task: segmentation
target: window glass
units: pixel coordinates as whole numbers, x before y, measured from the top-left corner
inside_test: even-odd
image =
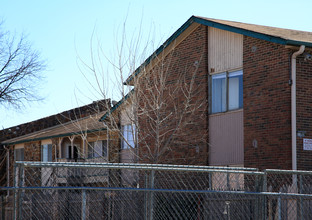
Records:
[[[93,145],[94,150],[94,154],[93,157],[101,157],[102,155],[103,150],[102,147],[102,141],[98,141],[94,142],[94,147]]]
[[[126,125],[122,126],[122,136],[123,134],[122,141],[122,149],[127,149],[136,147],[135,146],[135,127],[136,126],[128,124],[130,125]]]
[[[107,140],[103,140],[102,143],[102,147],[103,151],[102,149],[103,154],[101,154],[105,157],[109,156],[108,155],[108,145],[107,147],[108,143],[107,145],[108,141]]]
[[[90,142],[88,148],[88,157],[90,158],[107,157],[107,140],[99,140],[101,141]]]
[[[222,73],[222,74],[213,75],[212,78],[212,113],[215,113],[222,112],[226,111],[226,73]]]
[[[237,71],[229,73],[229,110],[231,110],[238,109],[243,107],[243,73],[240,69],[240,71]]]
[[[15,155],[14,154],[15,158],[15,161],[24,161],[24,148],[18,148],[20,149],[15,149],[14,153]]]
[[[42,157],[41,158],[43,162],[47,162],[48,160],[48,146],[47,145],[43,145],[42,148],[42,155],[41,153]]]
[[[51,162],[52,160],[52,145],[50,144],[44,144],[46,145],[42,145],[41,148],[41,161],[46,162]]]
[[[233,71],[235,72],[217,74],[212,76],[212,83],[211,106],[211,113],[225,112],[229,110],[233,110],[243,108],[243,70]]]

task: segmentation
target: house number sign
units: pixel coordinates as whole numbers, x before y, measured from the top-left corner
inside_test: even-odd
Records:
[[[308,139],[304,138],[303,141],[303,149],[306,150],[310,150],[311,152],[312,148],[312,139]]]

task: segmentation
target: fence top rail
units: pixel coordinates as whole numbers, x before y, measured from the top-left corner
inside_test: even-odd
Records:
[[[312,171],[295,170],[285,170],[271,169],[267,169],[263,171],[265,172],[263,173],[270,174],[270,173],[274,174],[272,173],[277,174],[293,174],[308,175],[312,175]]]
[[[251,170],[237,169],[239,167],[234,167],[234,169],[230,169],[230,167],[221,167],[199,166],[174,165],[156,164],[137,164],[129,163],[131,164],[123,163],[96,163],[74,162],[25,162],[20,161],[14,163],[18,166],[27,167],[40,167],[63,168],[95,168],[118,169],[127,169],[150,170],[173,171],[201,172],[207,172],[207,173],[211,172],[217,173],[215,172],[227,173],[248,174],[259,175],[263,175],[264,173],[252,168]]]
[[[42,162],[22,161],[18,161],[15,163],[20,164],[33,164],[37,163],[42,164],[61,164],[59,165],[67,164],[86,165],[100,165],[98,164],[105,165],[124,166],[128,167],[131,166],[138,167],[136,166],[145,167],[157,167],[176,168],[192,168],[197,169],[195,168],[204,169],[212,169],[231,170],[239,170],[254,171],[258,171],[258,169],[256,168],[237,167],[219,166],[209,166],[189,165],[183,165],[163,164],[155,164],[135,163],[113,163],[85,162]]]
[[[113,187],[100,187],[72,186],[42,186],[40,187],[0,187],[0,191],[26,190],[30,191],[39,190],[79,190],[84,191],[82,190],[95,191],[105,191],[109,192],[116,191],[138,191],[157,192],[180,193],[182,192],[187,193],[209,193],[232,194],[239,194],[264,196],[285,197],[291,197],[312,198],[312,194],[287,193],[277,192],[264,192],[242,191],[230,191],[226,190],[222,191],[218,190],[205,190],[183,189],[169,189],[141,188]]]

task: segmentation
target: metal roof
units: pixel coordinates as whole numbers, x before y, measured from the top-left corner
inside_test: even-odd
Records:
[[[106,127],[104,127],[103,123],[98,120],[107,112],[99,112],[99,113],[91,115],[87,117],[75,120],[62,124],[61,124],[45,129],[28,134],[7,140],[3,141],[2,144],[6,145],[10,145],[32,141],[36,141],[41,140],[68,136],[94,132],[104,130],[106,130]]]

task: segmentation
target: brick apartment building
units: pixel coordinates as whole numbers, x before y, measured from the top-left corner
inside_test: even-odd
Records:
[[[192,165],[230,166],[252,167],[261,169],[285,169],[312,170],[312,78],[312,33],[250,24],[192,16],[126,80],[125,85],[135,86],[132,91],[110,109],[110,100],[104,100],[104,106],[96,102],[86,106],[0,131],[0,149],[2,154],[0,171],[8,176],[0,178],[0,185],[12,186],[13,178],[11,167],[15,160],[42,161],[126,162],[187,164]],[[121,172],[121,178],[136,183],[131,173]],[[48,179],[41,177],[42,184],[49,184]],[[94,183],[106,186],[103,180]],[[240,183],[244,182],[245,177],[241,176]],[[114,125],[109,124],[113,121],[118,122]]]
[[[103,124],[103,122],[99,122],[100,117],[110,109],[111,105],[110,100],[100,100],[87,105],[66,111],[34,121],[5,129],[0,131],[1,164],[0,169],[3,174],[0,182],[1,186],[13,186],[13,165],[15,161],[31,161],[54,162],[118,162],[118,158],[119,142],[118,133],[110,131]]]
[[[311,125],[312,99],[310,95],[312,80],[310,74],[312,70],[311,52],[312,44],[312,33],[306,32],[192,16],[127,79],[125,84],[135,86],[134,91],[119,102],[109,111],[114,114],[104,114],[100,121],[107,120],[109,115],[120,118],[121,151],[115,150],[114,156],[120,153],[113,162],[124,162],[135,161],[149,163],[165,163],[222,166],[243,166],[247,167],[312,170],[312,129]],[[45,120],[38,123],[27,123],[33,130],[27,133],[21,133],[26,125],[18,126],[17,136],[7,136],[9,130],[2,131],[1,144],[21,147],[24,141],[38,141],[42,141],[48,136],[28,139],[26,135],[32,132],[38,136],[41,130],[47,128]],[[53,158],[60,158],[67,153],[54,142]],[[80,151],[86,157],[87,151],[80,137],[79,141]],[[64,132],[58,135],[67,138],[73,134]],[[25,153],[25,160],[32,160],[26,155],[34,155]],[[41,157],[38,150],[37,159]],[[59,138],[56,134],[55,139]]]
[[[125,104],[121,111],[121,115],[128,115],[124,112],[132,110],[137,113],[136,120],[129,120],[121,126],[135,124],[138,141],[138,154],[142,162],[155,162],[164,163],[192,164],[222,166],[243,166],[247,167],[308,170],[312,169],[312,150],[311,146],[312,136],[312,98],[311,94],[312,72],[311,50],[312,46],[312,33],[250,24],[192,16],[129,77],[125,84],[134,86],[135,94],[121,102],[131,101],[137,105]],[[182,121],[187,122],[178,128],[177,123],[181,118],[181,113],[176,109],[181,109],[187,102],[193,109],[189,108]],[[173,91],[181,80],[185,89]],[[168,139],[172,140],[167,147],[162,149]],[[189,90],[191,99],[187,100],[186,95]],[[130,151],[126,146],[121,152]],[[189,88],[192,83],[192,92]],[[174,135],[170,136],[175,128]],[[156,147],[160,143],[164,144]]]

